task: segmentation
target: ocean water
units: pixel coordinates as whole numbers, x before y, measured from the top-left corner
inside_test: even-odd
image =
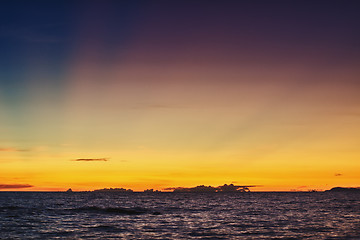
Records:
[[[0,192],[0,239],[360,239],[360,194],[318,192],[310,193],[235,193],[231,194],[163,193],[62,193]]]

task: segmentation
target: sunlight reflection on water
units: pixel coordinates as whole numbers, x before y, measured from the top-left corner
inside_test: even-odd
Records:
[[[317,193],[253,193],[219,194],[167,193],[148,194],[142,193],[118,194],[110,193],[12,193],[0,192],[0,222],[1,234],[0,239],[27,238],[47,239],[56,238],[70,239],[85,238],[167,239],[245,239],[278,238],[341,239],[360,239],[360,207],[359,194]]]

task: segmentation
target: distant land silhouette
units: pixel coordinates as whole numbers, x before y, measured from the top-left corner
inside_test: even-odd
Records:
[[[223,184],[225,185],[215,187],[208,185],[210,186],[201,185],[194,187],[186,188],[188,187],[175,187],[163,188],[164,192],[185,193],[234,193],[236,192],[241,193],[246,192],[250,192],[250,188],[257,186],[255,185],[245,185]],[[105,192],[105,193],[109,192],[114,193],[132,193],[136,192],[151,193],[160,193],[163,191],[151,189],[147,189],[143,191],[135,191],[131,189],[121,188],[104,188],[102,189],[98,189],[91,191],[80,191],[83,192],[91,192],[100,193]],[[295,191],[297,192],[340,192],[347,193],[345,192],[354,193],[360,193],[360,187],[335,187],[328,190],[323,191],[319,190]],[[71,193],[74,191],[70,188],[64,192]],[[292,189],[288,192],[294,192]]]
[[[126,193],[130,193],[134,191],[132,189],[118,188],[105,188],[103,189],[99,189],[92,191],[95,192],[113,192]]]
[[[216,187],[202,185],[191,188],[177,187],[179,188],[168,188],[164,190],[173,190],[173,192],[218,192],[250,192],[250,187],[256,187],[254,186],[239,186],[232,184],[226,185],[228,184],[224,184],[224,185]]]
[[[360,187],[354,188],[356,187],[335,187],[329,190],[324,191],[327,192],[343,192],[356,193],[360,193]]]
[[[192,188],[178,187],[165,188],[164,190],[169,191],[181,193],[206,193],[227,192],[250,192],[250,188],[256,186],[254,185],[249,185],[245,186],[230,184],[226,184],[217,187],[201,185]],[[98,189],[93,191],[94,192],[109,192],[124,193],[128,193],[135,192],[131,189],[119,188],[106,188],[102,189]],[[146,193],[159,193],[162,191],[151,189],[147,189],[142,192]],[[70,189],[67,191],[70,192]]]

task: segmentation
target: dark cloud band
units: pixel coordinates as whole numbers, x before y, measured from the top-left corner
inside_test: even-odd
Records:
[[[72,161],[78,161],[82,162],[81,161],[85,162],[100,161],[107,161],[110,159],[106,158],[78,158],[80,159],[76,159]]]
[[[14,189],[25,188],[29,188],[34,186],[27,184],[0,184],[0,189]]]

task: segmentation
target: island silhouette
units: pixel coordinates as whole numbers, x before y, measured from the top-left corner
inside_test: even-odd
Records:
[[[348,193],[360,193],[360,187],[335,187],[329,190],[324,191],[326,192],[331,192]]]
[[[106,193],[110,192],[111,193],[136,193],[140,192],[147,193],[160,193],[164,192],[183,193],[242,193],[251,192],[250,188],[256,187],[259,185],[243,185],[225,184],[220,186],[215,187],[210,185],[209,186],[201,185],[194,187],[173,187],[163,188],[164,191],[151,189],[147,189],[142,191],[135,191],[131,189],[121,188],[108,188],[98,189],[91,191],[80,191],[83,192]],[[331,192],[338,193],[360,193],[360,187],[334,187],[330,189],[322,191],[318,190],[314,190],[302,191],[305,192],[326,192],[333,193]],[[64,192],[71,193],[74,191],[70,188]]]
[[[201,185],[194,187],[171,187],[162,189],[167,192],[182,193],[216,193],[223,192],[221,193],[246,192],[250,192],[250,188],[255,187],[257,186],[253,185],[241,185],[227,184],[223,184],[225,185],[217,186],[218,187]],[[104,192],[125,193],[131,193],[136,192],[131,189],[119,188],[104,188],[102,189],[98,189],[91,191],[94,192],[99,193]],[[147,189],[142,192],[147,193],[158,193],[163,192],[159,190],[149,189]],[[67,191],[70,192],[70,189]]]

